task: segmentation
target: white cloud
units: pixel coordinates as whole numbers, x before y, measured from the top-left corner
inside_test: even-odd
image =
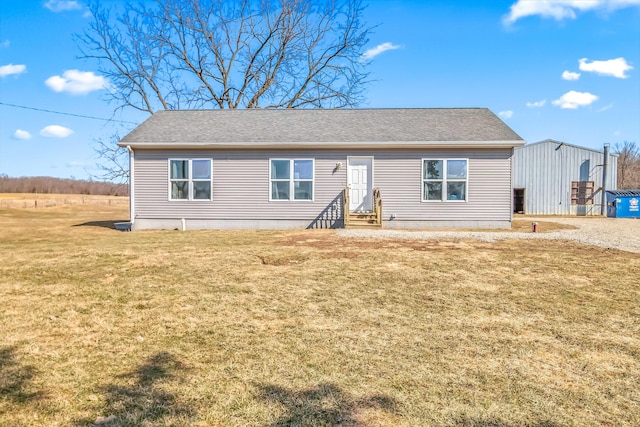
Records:
[[[1,42],[0,45],[1,48],[8,48],[10,46],[10,42],[9,40],[5,40]]]
[[[108,85],[108,81],[102,76],[95,75],[93,72],[84,72],[74,69],[72,70],[66,70],[62,76],[52,76],[45,81],[45,84],[50,88],[56,92],[68,92],[72,94],[87,94],[92,91],[105,89]]]
[[[366,60],[370,60],[377,56],[386,51],[391,50],[399,49],[401,47],[398,45],[396,45],[390,42],[385,42],[373,48],[368,50],[362,54],[362,58]]]
[[[507,111],[502,111],[498,113],[499,116],[507,119],[511,118],[513,116],[514,112],[510,110],[505,110]]]
[[[618,78],[624,79],[629,76],[624,73],[627,71],[633,69],[633,67],[629,65],[623,57],[620,57],[615,59],[600,61],[595,60],[589,63],[587,58],[583,58],[579,60],[579,70],[587,72],[594,72],[601,75],[612,76]]]
[[[581,74],[576,72],[564,71],[561,76],[563,80],[565,80],[572,81],[577,80],[580,78]]]
[[[21,74],[26,71],[26,66],[22,64],[15,65],[13,64],[10,64],[6,65],[0,66],[0,77],[5,77],[11,75],[17,75]]]
[[[569,91],[563,95],[559,99],[552,101],[553,105],[559,106],[564,109],[576,109],[582,106],[587,106],[591,104],[597,100],[599,97],[588,92]]]
[[[583,12],[591,10],[605,11],[609,12],[627,7],[640,6],[640,0],[517,0],[510,8],[510,12],[504,16],[503,22],[506,26],[514,23],[521,18],[538,15],[544,18],[552,18],[560,21],[564,19],[575,19],[577,16],[577,12]]]
[[[542,107],[546,104],[546,100],[544,98],[543,100],[532,102],[527,102],[526,105],[527,107],[532,108],[538,108]]]
[[[40,131],[40,135],[47,137],[61,138],[65,138],[69,136],[75,132],[68,128],[58,125],[51,125],[47,126]]]
[[[32,135],[27,131],[21,129],[17,129],[14,133],[14,138],[20,140],[27,140],[32,138]]]
[[[45,7],[53,12],[59,12],[73,10],[80,10],[82,7],[78,1],[74,0],[49,0],[44,5]]]

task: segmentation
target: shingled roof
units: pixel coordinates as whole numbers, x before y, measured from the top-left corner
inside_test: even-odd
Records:
[[[249,147],[346,146],[434,146],[438,145],[455,146],[520,146],[525,142],[498,117],[486,108],[453,108],[449,109],[300,109],[278,110],[256,109],[246,110],[171,110],[157,112],[122,139],[119,145],[124,146],[158,148],[245,146]]]

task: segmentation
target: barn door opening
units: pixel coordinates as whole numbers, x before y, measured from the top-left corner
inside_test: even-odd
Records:
[[[523,214],[525,213],[525,191],[524,187],[519,189],[513,189],[513,205],[514,213]]]

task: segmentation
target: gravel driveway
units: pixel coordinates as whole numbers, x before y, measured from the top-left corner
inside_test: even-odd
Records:
[[[613,248],[636,253],[640,253],[640,219],[603,218],[599,217],[539,217],[521,218],[532,222],[537,221],[541,222],[540,227],[542,232],[538,233],[508,232],[438,231],[417,231],[346,229],[338,230],[338,235],[342,237],[374,238],[419,239],[435,239],[466,238],[489,242],[507,239],[554,239],[574,241],[606,248]],[[544,221],[568,224],[578,227],[578,229],[566,230],[560,230],[544,233]]]

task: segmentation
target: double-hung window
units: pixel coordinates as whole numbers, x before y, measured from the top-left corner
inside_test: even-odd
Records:
[[[468,170],[468,159],[423,159],[422,163],[422,201],[467,201]]]
[[[309,201],[313,199],[314,159],[270,159],[270,200],[290,200],[294,201],[305,200]]]
[[[169,200],[211,200],[212,190],[212,163],[211,159],[169,159]]]

